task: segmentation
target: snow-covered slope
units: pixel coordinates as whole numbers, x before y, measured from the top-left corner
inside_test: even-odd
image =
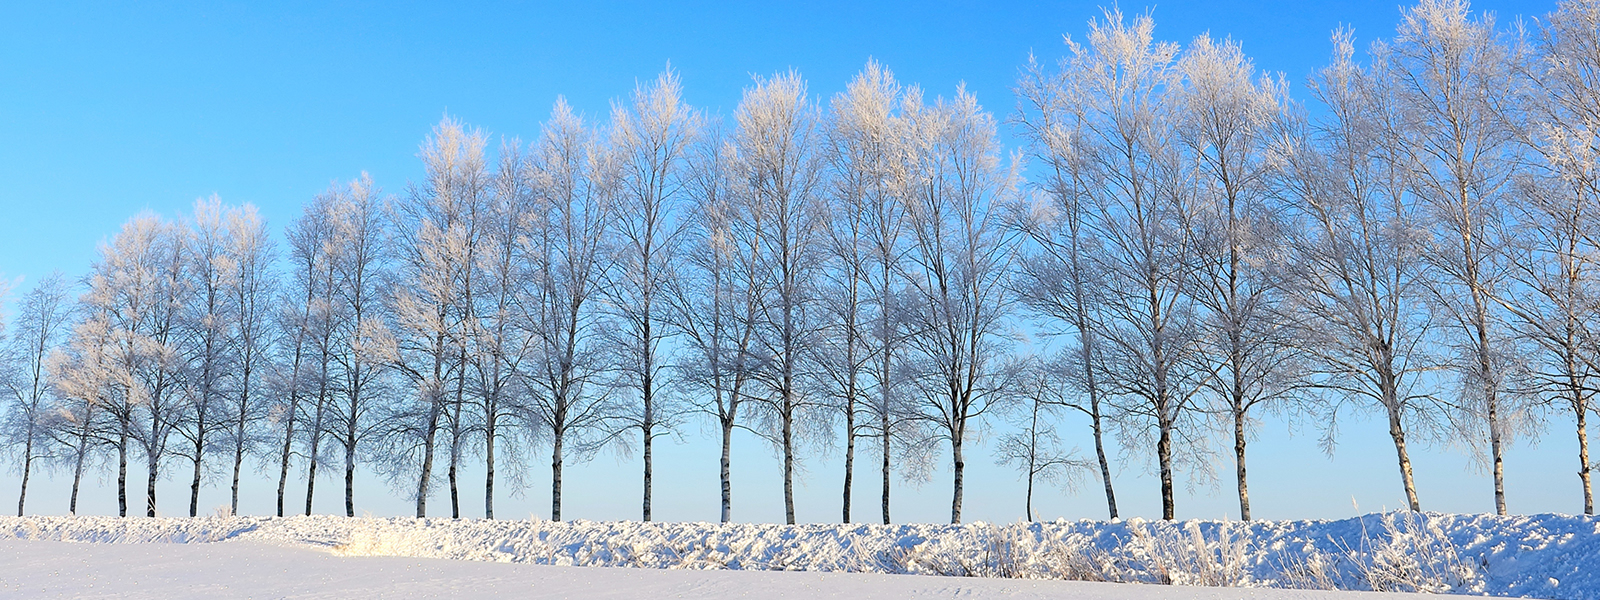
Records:
[[[437,558],[558,565],[702,569],[850,572],[1155,583],[1208,586],[1445,592],[1575,599],[1600,598],[1600,518],[1553,515],[1506,517],[1467,515],[1391,513],[1337,521],[1175,522],[1064,522],[998,525],[797,525],[676,523],[505,521],[335,517],[154,519],[94,517],[0,518],[0,538],[79,542],[262,542],[279,546],[319,548],[336,555]]]

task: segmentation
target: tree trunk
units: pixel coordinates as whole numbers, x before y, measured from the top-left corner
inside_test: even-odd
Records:
[[[354,433],[352,425],[351,436],[345,446],[345,470],[344,474],[345,486],[345,493],[344,498],[347,517],[354,517],[353,492],[355,452]]]
[[[794,466],[792,409],[788,395],[790,391],[786,388],[784,395],[785,413],[782,419],[783,475],[783,490],[785,507],[786,523],[793,526],[796,522],[793,489],[793,470]]]
[[[280,457],[280,469],[276,500],[276,516],[283,517],[284,513],[287,478],[289,473],[291,449],[294,431],[296,405],[297,401],[291,400],[286,423],[285,435]]]
[[[1234,444],[1238,493],[1241,513],[1241,520],[1250,522],[1251,516],[1246,471],[1246,454],[1245,417],[1243,410],[1234,409]]]
[[[1486,304],[1476,268],[1469,264],[1469,283],[1475,310],[1474,324],[1477,340],[1478,367],[1482,378],[1490,440],[1494,496],[1497,514],[1503,516],[1508,514],[1504,492],[1503,438],[1499,420],[1498,387],[1489,355],[1488,317]],[[1472,256],[1469,245],[1468,256]]]
[[[1175,504],[1172,459],[1172,424],[1164,421],[1159,426],[1159,435],[1157,447],[1161,488],[1163,520],[1175,520]]]
[[[961,441],[958,436],[952,436],[952,451],[954,476],[953,481],[953,488],[951,524],[961,524],[961,516],[964,487],[964,461]]]
[[[322,370],[322,379],[319,385],[318,399],[312,426],[308,463],[307,486],[305,508],[305,515],[310,516],[312,512],[315,482],[321,441],[324,428],[324,418],[327,405],[327,377],[326,358],[324,358],[324,366]]]
[[[1576,415],[1576,428],[1579,452],[1580,466],[1578,473],[1582,486],[1584,502],[1584,515],[1594,515],[1594,510],[1591,480],[1591,471],[1587,444],[1586,423],[1586,407],[1581,403],[1575,401]],[[1578,390],[1577,395],[1582,393]]]
[[[649,522],[652,518],[651,510],[653,474],[653,428],[649,422],[649,409],[646,405],[646,423],[643,429],[643,447],[642,451],[643,463],[643,484],[642,521]]]
[[[845,328],[846,334],[845,362],[848,374],[845,389],[845,427],[846,449],[844,465],[844,477],[842,493],[842,523],[850,523],[853,485],[853,471],[857,436],[855,425],[858,369],[856,359],[856,349],[858,330],[856,322],[857,299],[856,276],[852,273],[849,291],[850,312],[846,316]]]
[[[320,426],[313,430],[312,434],[308,464],[306,497],[304,514],[308,516],[312,514],[314,491],[318,461],[320,438]],[[321,409],[319,409],[319,423]]]
[[[846,440],[847,444],[845,456],[842,507],[842,523],[851,523],[851,501],[853,477],[853,470],[856,440],[854,420],[854,403],[853,399],[847,403],[846,418]]]
[[[442,414],[441,405],[444,396],[443,379],[444,334],[440,333],[434,337],[433,354],[432,379],[428,382],[428,396],[429,406],[424,432],[422,464],[416,495],[416,518],[426,518],[426,505],[431,481],[437,432]],[[440,307],[438,316],[441,322],[445,319],[444,309]]]
[[[195,457],[193,461],[193,477],[191,485],[191,493],[189,509],[189,516],[193,517],[197,516],[198,504],[198,495],[202,480],[202,466],[200,458],[202,449],[201,442],[197,442],[195,449]]]
[[[654,404],[653,354],[651,343],[653,336],[651,318],[651,301],[647,292],[644,302],[643,343],[641,393],[643,406],[642,435],[643,484],[642,497],[642,520],[647,522],[652,520],[653,475],[653,437],[655,421]],[[649,265],[649,255],[647,249],[644,264]]]
[[[147,466],[148,470],[147,483],[147,517],[156,517],[156,486],[159,476],[159,462],[157,459],[157,453],[152,449],[147,448]]]
[[[72,489],[69,500],[69,514],[76,516],[76,509],[87,449],[81,441],[74,462]]]
[[[486,417],[485,436],[485,462],[486,466],[485,483],[485,518],[490,520],[494,519],[494,508],[493,504],[495,472],[495,447],[497,423],[493,414],[494,410],[488,410],[490,414]]]
[[[244,438],[248,419],[251,371],[248,360],[242,374],[243,389],[241,391],[239,418],[236,425],[235,440],[235,452],[231,492],[230,515],[238,515],[239,494],[242,466]]]
[[[720,462],[721,512],[721,522],[726,523],[731,522],[731,465],[730,456],[733,425],[732,420],[725,420],[721,425],[722,440]]]
[[[1118,518],[1118,511],[1111,478],[1108,459],[1104,448],[1102,418],[1099,410],[1098,399],[1094,396],[1095,392],[1091,390],[1091,412],[1093,435],[1095,448],[1109,509],[1109,518],[1114,520]]]
[[[231,490],[230,515],[238,515],[239,494],[242,468],[244,424],[243,419],[241,419],[239,430],[236,437],[235,454],[233,464],[233,476]]]
[[[118,495],[119,517],[127,517],[127,453],[128,437],[127,424],[123,422],[118,446],[119,454],[118,483]]]
[[[1390,433],[1396,448],[1398,461],[1409,509],[1414,512],[1420,512],[1421,510],[1414,483],[1411,464],[1408,454],[1399,412],[1395,407],[1388,410]]]
[[[417,518],[426,518],[426,506],[433,466],[435,442],[439,412],[439,400],[437,392],[430,390],[430,404],[428,420],[425,427],[421,472],[419,478],[416,497],[415,514]]]
[[[890,422],[888,400],[888,394],[885,390],[884,406],[880,416],[882,432],[881,465],[882,488],[881,497],[881,507],[882,523],[886,525],[891,523],[890,509],[891,475],[891,449]]]
[[[31,463],[33,458],[32,449],[32,433],[29,431],[29,438],[25,441],[20,490],[18,504],[17,516],[24,516],[24,511],[26,495],[31,471]]]
[[[464,346],[460,356],[461,372],[457,378],[457,384],[455,404],[453,408],[454,416],[451,429],[451,450],[448,477],[450,490],[452,519],[460,519],[460,513],[458,479],[458,468],[461,456],[462,428],[462,415],[464,404],[464,393],[467,359]]]
[[[1030,523],[1034,521],[1034,512],[1032,509],[1032,499],[1034,487],[1035,472],[1032,464],[1030,464],[1026,485],[1025,502],[1025,508],[1026,520]]]
[[[1503,439],[1498,412],[1498,399],[1492,390],[1487,390],[1490,395],[1488,406],[1488,424],[1490,431],[1490,438],[1494,494],[1497,515],[1504,516],[1508,514],[1506,503],[1504,485]]]
[[[885,259],[881,264],[882,285],[879,289],[878,297],[879,307],[879,326],[883,347],[878,376],[881,405],[880,409],[881,447],[881,511],[882,523],[886,525],[891,523],[890,501],[891,493],[891,390],[893,359],[893,336],[890,323],[891,274],[892,270],[887,257],[889,253],[884,253]]]
[[[460,519],[459,502],[459,494],[457,482],[457,477],[458,459],[459,453],[456,447],[458,445],[453,443],[452,446],[450,463],[448,469],[447,477],[450,489],[451,507],[451,519]]]
[[[552,488],[551,501],[551,521],[561,521],[561,498],[563,458],[562,454],[564,438],[563,432],[557,432],[554,436],[551,463],[552,475],[551,484]]]

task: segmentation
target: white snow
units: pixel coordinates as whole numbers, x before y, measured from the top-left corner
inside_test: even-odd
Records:
[[[210,599],[215,598],[455,598],[459,599],[496,598],[670,598],[796,600],[895,598],[923,598],[1129,600],[1149,598],[1155,600],[1359,600],[1366,593],[1260,589],[1195,588],[1061,581],[986,579],[903,575],[750,571],[704,571],[568,567],[393,557],[338,557],[326,552],[247,541],[206,544],[81,544],[11,539],[0,542],[0,596],[22,598]],[[1414,594],[1394,594],[1384,598],[1420,598]]]
[[[299,517],[126,518],[58,517],[0,518],[0,591],[31,597],[160,597],[252,595],[256,597],[415,597],[468,591],[488,597],[507,590],[539,597],[709,597],[813,598],[971,594],[976,597],[1025,598],[1056,594],[1087,598],[1330,598],[1291,588],[1388,589],[1576,599],[1600,598],[1600,518],[1556,515],[1503,516],[1391,513],[1337,521],[1064,522],[998,525],[811,525],[510,521],[387,518]],[[1092,580],[1184,584],[1180,586],[1096,584]],[[570,567],[644,567],[648,569],[587,569]]]

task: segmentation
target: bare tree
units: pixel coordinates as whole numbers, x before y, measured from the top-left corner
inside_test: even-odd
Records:
[[[1600,314],[1600,265],[1594,263],[1600,244],[1594,233],[1600,211],[1600,132],[1600,2],[1585,0],[1562,2],[1538,30],[1533,50],[1514,64],[1530,93],[1517,131],[1523,144],[1540,158],[1521,173],[1518,184],[1520,204],[1513,256],[1506,260],[1518,289],[1502,290],[1501,304],[1515,316],[1521,337],[1531,341],[1535,349],[1534,388],[1562,404],[1575,416],[1579,467],[1585,514],[1595,514],[1587,433],[1587,416],[1597,410],[1591,378],[1600,366],[1596,334],[1590,325]]]
[[[1050,70],[1031,58],[1017,87],[1022,106],[1014,121],[1027,141],[1029,154],[1044,166],[1035,185],[1044,195],[1044,201],[1036,200],[1012,216],[1012,225],[1024,232],[1032,244],[1017,263],[1016,292],[1021,303],[1045,320],[1043,334],[1073,336],[1074,348],[1054,364],[1079,393],[1077,398],[1060,397],[1063,406],[1079,411],[1089,418],[1099,470],[1111,519],[1118,518],[1118,508],[1104,439],[1111,417],[1097,363],[1103,358],[1099,348],[1103,276],[1092,259],[1100,246],[1090,226],[1095,216],[1093,163],[1088,138],[1088,105],[1078,99],[1070,62],[1058,69]]]
[[[1200,357],[1210,375],[1205,380],[1231,433],[1241,520],[1251,520],[1246,467],[1246,447],[1254,414],[1298,390],[1298,350],[1282,307],[1284,293],[1283,268],[1285,224],[1281,208],[1269,197],[1270,141],[1288,100],[1286,87],[1281,80],[1256,76],[1253,66],[1235,41],[1215,42],[1203,35],[1195,40],[1175,66],[1181,81],[1171,100],[1181,112],[1177,135],[1197,169],[1197,202],[1184,222],[1195,248],[1196,271],[1191,293],[1203,309]]]
[[[0,392],[4,392],[3,436],[0,440],[10,452],[15,453],[21,477],[17,513],[21,517],[24,513],[29,480],[36,460],[50,456],[45,452],[52,443],[50,410],[62,402],[51,386],[49,367],[51,354],[59,348],[68,329],[73,310],[69,287],[59,272],[47,276],[21,297],[17,316],[8,339],[0,339],[5,345],[0,347]]]
[[[451,494],[452,518],[460,518],[457,473],[465,431],[463,415],[468,350],[472,327],[471,310],[476,258],[482,231],[479,217],[486,203],[490,181],[484,155],[485,135],[446,116],[421,148],[427,179],[411,190],[408,201],[398,207],[396,234],[403,264],[401,283],[394,288],[393,301],[399,346],[397,367],[413,382],[417,413],[402,420],[405,455],[420,465],[415,498],[417,517],[425,517],[436,452],[436,439],[442,426],[450,436],[448,478]]]
[[[663,292],[673,276],[680,226],[676,219],[676,206],[684,184],[682,172],[686,152],[699,126],[700,116],[681,101],[681,83],[670,67],[650,85],[637,87],[629,103],[612,106],[611,144],[620,169],[617,217],[613,224],[618,243],[605,292],[610,301],[610,310],[620,324],[618,342],[624,386],[639,393],[637,405],[620,415],[627,428],[639,430],[642,442],[643,476],[642,520],[650,522],[653,467],[653,443],[671,432],[678,411],[665,401],[667,395],[660,380],[664,366],[661,344],[670,331],[664,323]]]
[[[395,362],[395,345],[382,306],[380,290],[389,272],[386,248],[390,228],[379,191],[365,173],[331,202],[329,220],[332,229],[329,296],[331,316],[326,333],[332,367],[321,385],[328,385],[328,418],[326,434],[343,449],[345,515],[354,516],[354,472],[358,453],[374,435],[380,402],[388,390],[385,365]],[[306,510],[310,510],[310,488]],[[313,434],[324,430],[317,426]]]
[[[1010,405],[1016,431],[1001,438],[997,449],[996,465],[1011,466],[1021,471],[1026,482],[1025,495],[1025,516],[1030,523],[1037,517],[1032,503],[1036,481],[1041,481],[1071,490],[1082,472],[1094,470],[1091,462],[1077,458],[1077,449],[1064,449],[1053,422],[1054,412],[1067,403],[1061,399],[1064,392],[1074,395],[1062,379],[1070,379],[1073,372],[1056,366],[1033,363],[1019,380],[1017,389],[1010,391],[1021,400]],[[1069,351],[1061,357],[1070,361],[1072,357]],[[1061,377],[1062,372],[1069,373],[1066,378]]]
[[[485,466],[485,517],[494,519],[494,494],[497,472],[497,451],[504,446],[511,465],[520,465],[523,454],[516,442],[518,429],[509,425],[521,407],[519,399],[525,362],[532,351],[534,337],[517,325],[518,308],[528,296],[529,261],[524,244],[534,195],[531,171],[516,141],[501,145],[499,170],[494,174],[489,201],[485,211],[482,251],[477,254],[478,268],[482,271],[481,288],[476,298],[480,304],[473,312],[476,323],[472,343],[476,349],[473,356]],[[521,468],[510,471],[514,485],[520,480]]]
[[[899,334],[893,307],[901,252],[902,209],[893,184],[899,164],[904,126],[896,112],[903,92],[891,73],[872,60],[845,90],[833,99],[825,139],[825,154],[830,170],[830,205],[826,245],[831,261],[825,307],[832,325],[817,347],[817,360],[836,409],[843,417],[846,446],[842,520],[850,523],[857,438],[874,437],[881,439],[882,477],[882,518],[888,523],[891,441],[899,416],[894,400],[894,350]]]
[[[100,314],[91,313],[89,318],[79,321],[72,327],[64,348],[50,355],[47,368],[54,393],[61,401],[52,412],[49,430],[54,441],[67,451],[60,457],[70,464],[73,476],[68,508],[70,514],[75,514],[83,475],[100,448],[115,445],[119,456],[119,486],[125,482],[126,439],[122,420],[106,407],[112,407],[113,346],[110,341],[109,321]],[[125,516],[125,491],[119,497],[120,516]],[[105,423],[108,417],[113,418],[114,424]]]
[[[793,488],[797,436],[806,433],[795,429],[814,403],[803,394],[803,362],[813,341],[817,319],[813,308],[816,292],[814,279],[822,260],[819,241],[824,220],[820,198],[824,172],[816,141],[819,116],[798,73],[792,71],[766,79],[758,78],[754,87],[746,88],[735,116],[737,127],[732,141],[737,150],[739,177],[745,180],[761,252],[760,258],[763,275],[771,280],[761,305],[764,321],[757,338],[774,360],[769,371],[762,378],[771,390],[759,403],[773,425],[762,433],[780,449],[782,456],[786,523],[795,523]]]
[[[1333,395],[1324,447],[1332,451],[1339,413],[1347,403],[1371,403],[1384,413],[1397,454],[1399,470],[1409,508],[1420,511],[1407,444],[1407,434],[1430,433],[1439,415],[1432,397],[1413,390],[1418,376],[1430,368],[1424,347],[1432,326],[1423,304],[1425,265],[1422,255],[1427,239],[1415,200],[1410,196],[1412,169],[1385,139],[1394,129],[1386,126],[1396,111],[1382,82],[1355,64],[1353,44],[1348,30],[1335,33],[1335,61],[1313,80],[1313,92],[1328,109],[1328,116],[1313,127],[1295,119],[1281,152],[1284,175],[1282,185],[1308,226],[1291,237],[1294,266],[1291,310],[1305,316],[1298,321],[1302,349],[1308,353],[1315,385]]]
[[[222,398],[226,393],[226,374],[233,369],[232,327],[238,322],[228,311],[226,281],[231,267],[225,254],[228,244],[224,208],[219,198],[215,195],[197,201],[194,206],[186,274],[193,292],[182,310],[181,346],[186,364],[185,393],[189,401],[183,420],[176,430],[185,442],[177,454],[187,459],[193,466],[189,500],[189,517],[198,515],[199,490],[203,483],[205,454],[219,445],[214,436],[223,432],[227,424],[223,414]]]
[[[1062,96],[1086,107],[1079,111],[1064,111],[1059,130],[1082,145],[1082,167],[1068,162],[1069,190],[1087,192],[1093,217],[1089,224],[1098,242],[1091,264],[1104,278],[1094,302],[1100,316],[1100,347],[1085,347],[1085,370],[1098,358],[1103,368],[1096,382],[1117,403],[1117,424],[1134,444],[1154,443],[1159,472],[1164,520],[1174,518],[1174,478],[1176,467],[1186,463],[1203,470],[1206,464],[1199,458],[1204,441],[1195,430],[1198,408],[1197,399],[1208,376],[1199,359],[1201,333],[1193,293],[1196,250],[1185,224],[1196,209],[1193,174],[1180,149],[1173,89],[1177,84],[1177,45],[1154,41],[1152,20],[1147,13],[1127,22],[1119,11],[1107,10],[1104,19],[1090,22],[1087,47],[1068,40],[1069,56],[1063,59],[1061,80],[1074,87]]]
[[[230,513],[237,514],[244,456],[263,441],[256,425],[264,418],[265,405],[259,380],[262,372],[270,365],[271,303],[277,295],[277,274],[274,268],[276,256],[275,246],[254,206],[247,205],[228,210],[225,225],[228,244],[224,250],[225,264],[231,268],[226,274],[228,314],[233,316],[232,341],[235,388],[228,404],[229,432],[233,453]]]
[[[1487,430],[1496,512],[1506,514],[1503,450],[1518,422],[1518,397],[1508,389],[1508,373],[1517,362],[1503,316],[1493,299],[1505,279],[1506,257],[1500,250],[1505,244],[1504,205],[1519,158],[1514,130],[1505,118],[1520,98],[1511,73],[1516,49],[1501,39],[1492,15],[1470,16],[1467,0],[1425,0],[1404,11],[1395,42],[1379,46],[1380,75],[1393,81],[1387,90],[1394,95],[1403,132],[1390,133],[1414,173],[1411,181],[1418,199],[1426,206],[1434,240],[1425,256],[1431,260],[1433,301],[1445,315],[1443,332],[1454,350],[1450,360],[1462,386],[1459,413]]]
[[[333,396],[337,390],[335,358],[339,341],[335,336],[347,314],[337,298],[344,255],[336,212],[347,199],[344,187],[336,184],[326,192],[317,196],[286,233],[290,243],[296,305],[282,317],[293,332],[282,339],[294,345],[287,350],[289,366],[283,386],[287,388],[288,404],[284,410],[285,435],[280,456],[280,496],[285,488],[292,445],[295,440],[294,424],[303,419],[306,452],[306,496],[304,514],[311,515],[318,468],[328,461],[322,441],[329,436],[334,417]],[[301,401],[311,401],[309,406],[302,405]]]
[[[156,487],[161,468],[169,454],[168,441],[183,417],[182,376],[186,365],[179,352],[177,336],[180,313],[186,297],[186,231],[147,213],[128,221],[110,243],[102,246],[100,260],[93,265],[83,303],[90,314],[88,321],[79,326],[80,355],[95,357],[77,376],[85,390],[93,388],[104,409],[114,418],[118,452],[119,515],[126,516],[127,450],[131,442],[139,445],[145,456],[147,473],[147,516],[156,515]]]
[[[977,420],[997,402],[1016,369],[1005,361],[1009,333],[1007,323],[1010,295],[1004,286],[1014,260],[1016,236],[1002,222],[1003,211],[1012,200],[1017,187],[1017,166],[1002,164],[994,120],[962,86],[953,99],[924,105],[917,90],[908,92],[902,113],[908,124],[905,174],[902,183],[913,247],[904,269],[910,298],[902,307],[911,326],[907,347],[915,399],[915,418],[924,425],[926,446],[948,442],[953,465],[952,523],[960,523],[965,469],[964,446]]]
[[[525,243],[531,274],[532,296],[524,305],[521,323],[535,340],[528,368],[529,405],[524,417],[543,434],[549,435],[552,446],[551,520],[561,520],[562,469],[570,451],[581,458],[593,451],[593,435],[615,410],[602,379],[606,370],[600,346],[602,318],[594,304],[607,269],[605,241],[615,215],[616,177],[614,159],[564,100],[558,100],[533,156],[536,197]]]
[[[327,369],[330,362],[328,338],[331,307],[329,296],[332,279],[332,242],[331,205],[339,192],[336,187],[313,199],[285,232],[289,250],[289,283],[282,290],[282,310],[277,313],[282,370],[277,378],[278,404],[272,409],[273,419],[283,432],[279,449],[279,477],[277,493],[277,516],[284,516],[284,503],[293,449],[298,434],[307,437],[307,491],[306,514],[310,514],[323,418],[327,403]],[[302,405],[309,399],[311,406]]]
[[[694,410],[716,421],[722,447],[719,462],[721,522],[730,522],[732,509],[731,450],[734,429],[744,427],[739,411],[751,394],[752,381],[767,359],[754,344],[761,303],[767,282],[759,270],[760,248],[746,194],[738,190],[732,149],[718,127],[712,126],[693,147],[688,159],[685,188],[693,203],[686,216],[684,240],[680,254],[683,267],[668,283],[669,321],[682,337],[683,350],[676,368],[681,381],[703,393],[691,396]]]

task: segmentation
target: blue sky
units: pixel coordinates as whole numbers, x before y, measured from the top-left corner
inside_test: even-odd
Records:
[[[94,258],[96,245],[141,209],[177,216],[197,198],[215,193],[228,203],[254,203],[278,230],[316,193],[366,171],[390,193],[421,175],[417,145],[446,111],[494,134],[533,139],[558,94],[592,118],[670,62],[681,74],[689,103],[729,115],[751,76],[797,68],[818,98],[836,94],[870,57],[933,94],[949,94],[963,81],[985,106],[1003,118],[1015,104],[1009,91],[1030,51],[1049,61],[1062,54],[1061,34],[1080,36],[1096,2],[933,2],[591,3],[434,3],[230,2],[133,6],[127,3],[19,2],[0,4],[0,275],[31,281],[55,268],[80,276]],[[1386,437],[1378,420],[1347,423],[1340,451],[1331,461],[1316,450],[1316,431],[1271,419],[1253,449],[1254,510],[1261,517],[1333,517],[1403,504]],[[1392,0],[1291,3],[1229,1],[1161,3],[1153,7],[1159,37],[1182,42],[1202,32],[1239,39],[1260,69],[1285,73],[1305,99],[1303,80],[1329,56],[1329,33],[1340,24],[1352,26],[1362,42],[1392,35],[1400,7]],[[1513,512],[1580,510],[1568,416],[1557,414],[1538,448],[1522,445],[1510,455],[1507,483]],[[671,520],[716,518],[716,442],[691,425],[683,441],[659,453],[657,516]],[[1420,453],[1417,469],[1424,508],[1478,513],[1493,508],[1488,481],[1462,450],[1435,446]],[[602,456],[569,479],[567,513],[580,518],[629,518],[638,514],[635,463]],[[736,471],[736,517],[746,521],[782,519],[776,460],[756,439],[742,439]],[[1020,515],[1020,487],[1011,473],[992,466],[985,449],[970,464],[968,519],[1011,521]],[[799,498],[802,521],[837,518],[838,453],[810,464]],[[919,488],[902,487],[895,509],[905,519],[939,521],[948,517],[948,472]],[[1159,516],[1157,484],[1137,458],[1120,467],[1119,494],[1128,515]],[[1227,479],[1214,489],[1203,485],[1179,500],[1179,517],[1224,517],[1237,511]],[[1046,491],[1040,501],[1044,517],[1102,517],[1104,501],[1092,483],[1072,497]],[[545,513],[547,457],[530,464],[526,496],[499,499],[503,517]],[[404,515],[408,508],[379,481],[363,480],[357,510]],[[1475,3],[1505,19],[1550,11],[1554,1]],[[66,480],[37,485],[34,509],[59,513]],[[165,483],[163,511],[175,515],[186,506],[185,482]],[[109,488],[85,492],[88,512],[115,511]],[[267,512],[272,487],[263,481],[245,503],[246,512]],[[877,517],[871,485],[858,489],[857,519]],[[337,506],[335,481],[319,482],[328,512]],[[204,492],[203,507],[226,503],[226,486]],[[469,490],[468,514],[479,514],[480,495]],[[1088,447],[1086,436],[1069,424],[1072,440]],[[14,488],[14,477],[0,477],[0,493]]]

